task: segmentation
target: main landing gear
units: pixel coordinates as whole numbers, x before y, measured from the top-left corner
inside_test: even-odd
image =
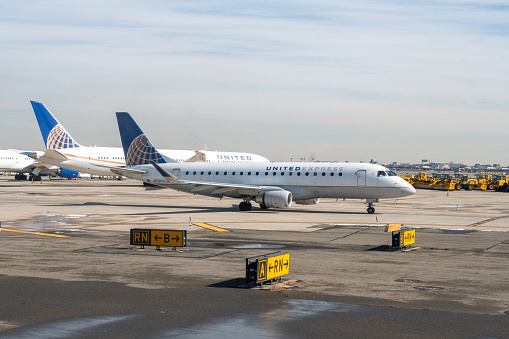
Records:
[[[252,206],[252,204],[248,201],[242,201],[239,205],[239,206],[240,211],[247,211],[251,210]]]

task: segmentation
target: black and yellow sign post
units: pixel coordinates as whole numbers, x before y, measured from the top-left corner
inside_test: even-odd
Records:
[[[156,249],[160,249],[160,246],[175,247],[185,247],[187,238],[187,230],[176,230],[134,229],[130,229],[130,245],[140,245],[143,249],[145,245],[150,246],[157,246]]]
[[[392,247],[397,247],[402,248],[407,247],[413,244],[415,244],[415,229],[411,229],[409,230],[405,230],[393,231],[392,234]]]
[[[289,274],[290,264],[290,254],[288,253],[275,252],[268,254],[254,257],[246,259],[246,281],[247,283],[251,282],[255,284],[276,280],[277,278],[281,279],[284,276]]]

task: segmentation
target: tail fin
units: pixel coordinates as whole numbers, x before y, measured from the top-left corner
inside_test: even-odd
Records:
[[[32,106],[38,122],[39,126],[46,148],[51,149],[55,149],[76,148],[80,146],[69,134],[46,107],[40,102],[31,101]]]
[[[128,112],[117,112],[116,114],[125,157],[126,165],[138,165],[156,163],[165,163],[167,162],[163,156],[158,152],[138,126]]]

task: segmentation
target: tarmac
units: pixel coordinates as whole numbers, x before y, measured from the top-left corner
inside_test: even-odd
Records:
[[[340,337],[401,338],[509,338],[509,192],[417,190],[414,196],[377,203],[375,214],[368,214],[363,201],[325,199],[316,205],[294,205],[286,210],[253,208],[249,213],[238,211],[239,200],[211,198],[163,189],[145,187],[132,180],[121,181],[89,179],[22,182],[2,176],[0,180],[1,241],[0,260],[0,338],[133,338],[144,337],[211,338],[265,337],[278,338]],[[290,254],[290,274],[283,277],[284,283],[252,288],[245,287],[246,258],[276,251]],[[182,248],[142,246],[130,245],[129,231],[134,228],[186,230],[187,246]],[[391,250],[392,234],[385,231],[387,224],[401,224],[406,229],[415,229],[415,243],[409,251]],[[218,228],[213,230],[195,225],[203,222]]]

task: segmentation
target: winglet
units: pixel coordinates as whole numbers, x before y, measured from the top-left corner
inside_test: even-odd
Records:
[[[80,146],[70,135],[45,106],[39,102],[31,101],[32,106],[38,122],[39,126],[46,148],[51,149],[55,149],[76,148]]]
[[[165,163],[167,162],[151,143],[130,115],[128,112],[117,112],[116,115],[126,162],[127,166],[135,165],[139,165],[155,163]]]
[[[163,168],[161,166],[154,162],[152,162],[152,164],[155,168],[164,178],[167,183],[176,183],[181,181],[172,174]]]

